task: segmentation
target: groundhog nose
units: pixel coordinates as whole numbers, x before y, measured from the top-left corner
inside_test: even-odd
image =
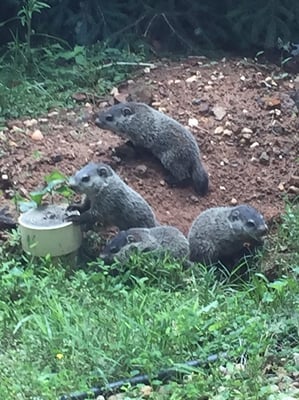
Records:
[[[260,233],[264,235],[265,234],[267,233],[269,229],[268,228],[267,224],[264,225],[259,228]]]
[[[105,119],[107,120],[105,121],[112,122],[113,120],[113,115],[112,114],[108,114],[109,115],[106,115]]]
[[[68,183],[68,186],[72,188],[76,188],[76,186],[77,186],[74,178],[72,177],[70,177],[67,183]]]

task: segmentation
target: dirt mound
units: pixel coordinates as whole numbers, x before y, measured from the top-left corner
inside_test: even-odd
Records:
[[[186,234],[194,218],[203,210],[212,206],[249,203],[257,208],[270,220],[277,216],[283,210],[286,193],[294,196],[299,193],[298,142],[298,125],[296,83],[290,76],[284,77],[277,67],[264,67],[239,59],[223,60],[217,63],[201,58],[192,58],[180,63],[170,63],[144,73],[135,80],[135,86],[140,88],[139,92],[150,92],[153,100],[153,106],[178,120],[192,131],[198,141],[205,165],[210,175],[210,192],[205,198],[198,197],[191,186],[184,188],[169,188],[163,179],[165,172],[159,162],[148,155],[126,161],[117,159],[112,150],[124,142],[112,133],[98,129],[86,115],[92,109],[85,105],[68,112],[64,110],[53,112],[35,120],[25,120],[9,121],[7,129],[1,132],[0,185],[5,198],[2,203],[11,204],[10,199],[15,189],[24,193],[43,185],[43,176],[56,169],[70,176],[90,160],[108,162],[130,186],[142,194],[154,209],[160,223],[175,225]]]

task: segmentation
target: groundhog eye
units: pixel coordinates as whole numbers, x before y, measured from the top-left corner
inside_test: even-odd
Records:
[[[111,122],[113,121],[113,116],[110,114],[109,113],[106,117],[106,121]]]
[[[81,181],[83,182],[87,182],[91,179],[90,178],[89,176],[86,176],[82,177]]]
[[[119,252],[118,251],[117,247],[113,246],[112,248],[111,246],[111,253],[115,254],[115,253]]]
[[[122,111],[123,115],[126,116],[133,114],[132,113],[131,109],[129,108],[124,108]]]
[[[251,228],[255,227],[255,222],[252,220],[248,220],[247,222],[247,226]]]

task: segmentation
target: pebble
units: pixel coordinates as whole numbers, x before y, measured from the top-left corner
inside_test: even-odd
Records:
[[[198,77],[196,75],[192,75],[192,76],[187,78],[185,81],[187,83],[191,83],[198,80]]]
[[[165,181],[164,180],[160,180],[160,182],[159,182],[161,186],[165,186]]]
[[[222,106],[217,106],[217,105],[212,108],[212,111],[215,116],[215,119],[221,121],[225,116],[227,112],[226,111]]]
[[[233,198],[232,198],[230,203],[233,205],[236,205],[238,203],[237,199]]]
[[[245,133],[242,135],[245,140],[248,141],[250,140],[252,135],[249,133]]]
[[[200,98],[196,98],[192,100],[192,104],[195,105],[199,105],[200,104],[202,100]]]
[[[26,120],[22,123],[26,126],[25,127],[29,128],[35,125],[37,125],[38,121],[35,119],[29,119],[31,120]]]
[[[40,118],[37,120],[41,123],[47,123],[49,121],[48,118]]]
[[[48,113],[48,117],[50,117],[50,118],[58,115],[58,112],[57,111],[53,111]]]
[[[223,133],[224,129],[222,126],[218,126],[214,131],[215,134],[219,134]]]
[[[253,149],[259,146],[259,143],[257,142],[255,142],[251,144],[250,147],[252,149]]]
[[[190,198],[191,201],[195,203],[198,203],[199,201],[199,200],[195,195],[191,195]]]
[[[189,118],[188,122],[188,126],[193,127],[197,127],[199,123],[197,119],[195,118]]]
[[[226,191],[226,188],[224,186],[220,186],[219,189],[223,191]]]
[[[242,134],[251,134],[254,132],[249,128],[244,127],[241,131]]]
[[[282,193],[285,189],[284,185],[281,181],[278,186],[278,188]]]
[[[31,137],[33,140],[38,141],[42,140],[44,136],[43,136],[42,132],[38,129],[37,129],[32,133]]]
[[[264,165],[269,165],[270,161],[270,158],[266,152],[262,152],[259,158],[259,162]]]
[[[233,132],[232,130],[228,129],[224,129],[223,134],[225,136],[232,136]]]

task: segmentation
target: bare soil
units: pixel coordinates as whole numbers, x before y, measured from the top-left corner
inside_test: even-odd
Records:
[[[152,206],[160,223],[176,226],[186,234],[194,218],[204,209],[214,206],[248,203],[260,210],[270,222],[283,212],[286,194],[293,197],[299,194],[299,138],[296,81],[295,76],[285,76],[277,66],[263,66],[247,60],[229,59],[213,62],[201,57],[195,57],[179,62],[160,62],[157,68],[150,71],[144,70],[134,80],[122,86],[104,101],[98,101],[95,108],[89,104],[85,94],[74,94],[75,102],[73,111],[62,110],[52,111],[35,120],[26,118],[7,122],[7,127],[0,135],[1,146],[0,159],[0,188],[3,193],[3,203],[12,205],[11,198],[16,190],[23,195],[34,189],[43,186],[44,176],[56,169],[70,176],[90,160],[109,163],[125,181],[142,195]],[[149,155],[126,160],[115,156],[114,149],[125,142],[114,134],[100,129],[94,125],[92,116],[93,110],[108,106],[118,100],[126,98],[128,94],[135,100],[147,102],[189,127],[198,141],[204,163],[210,176],[210,190],[206,197],[198,197],[191,186],[182,188],[170,188],[164,180],[165,171],[158,161]]]

